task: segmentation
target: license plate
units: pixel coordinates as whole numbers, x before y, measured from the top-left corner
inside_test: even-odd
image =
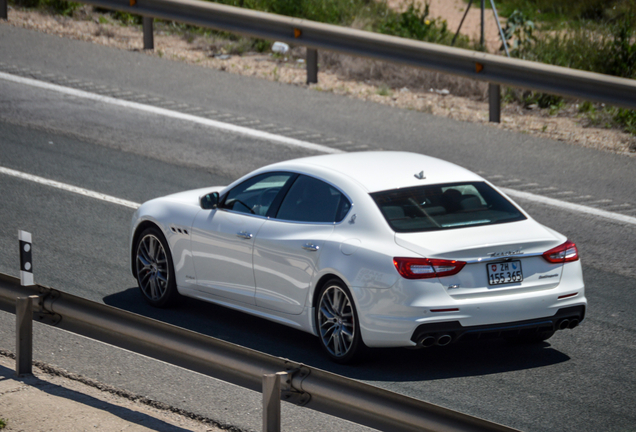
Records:
[[[521,261],[510,261],[498,263],[486,264],[489,285],[500,285],[505,284],[518,283],[523,281],[523,277],[521,265]]]

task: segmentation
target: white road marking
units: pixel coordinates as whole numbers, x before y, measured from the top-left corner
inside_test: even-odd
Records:
[[[167,109],[130,101],[115,98],[66,87],[41,81],[0,72],[0,78],[9,81],[53,91],[77,97],[146,112],[176,119],[184,120],[214,128],[243,135],[277,144],[282,144],[330,154],[343,153],[341,150],[309,142],[270,133],[259,130],[222,122]]]
[[[583,205],[563,201],[543,196],[508,188],[499,188],[505,193],[511,197],[524,199],[530,201],[540,203],[559,208],[572,211],[596,216],[616,221],[633,225],[636,225],[636,218],[621,214]]]
[[[0,166],[0,173],[30,181],[63,190],[108,202],[135,209],[137,209],[141,204],[134,202],[118,198],[101,193],[63,183],[37,176],[6,168]]]
[[[1,79],[54,91],[78,97],[138,110],[192,122],[268,141],[274,143],[300,147],[326,153],[345,153],[345,151],[262,131],[230,124],[156,107],[100,95],[31,79],[0,72]],[[518,198],[580,213],[592,215],[636,226],[636,218],[625,215],[543,196],[508,188],[500,187],[502,191],[514,198]],[[139,208],[140,204],[70,185],[9,169],[0,167],[0,173],[10,175],[42,184],[135,209]],[[507,180],[507,183],[516,183],[521,181],[517,179]],[[558,192],[564,194],[571,192]],[[491,176],[495,178],[499,176]]]

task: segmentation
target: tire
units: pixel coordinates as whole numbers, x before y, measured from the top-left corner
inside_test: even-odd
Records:
[[[347,287],[339,279],[332,279],[322,286],[319,292],[317,306],[315,310],[315,323],[321,345],[323,349],[334,362],[342,364],[353,363],[359,360],[366,348],[361,337],[357,312],[351,295]]]
[[[135,267],[139,289],[147,302],[155,307],[164,308],[176,305],[179,297],[176,285],[172,256],[164,236],[158,228],[152,227],[143,231],[135,245]]]

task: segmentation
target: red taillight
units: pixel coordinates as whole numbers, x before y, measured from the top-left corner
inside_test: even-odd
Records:
[[[447,276],[455,275],[463,268],[466,263],[461,261],[437,259],[418,258],[396,257],[393,260],[395,266],[400,275],[407,279],[422,279]]]
[[[565,243],[547,251],[543,254],[544,259],[551,263],[562,263],[575,261],[579,259],[578,249],[574,243],[568,240]]]

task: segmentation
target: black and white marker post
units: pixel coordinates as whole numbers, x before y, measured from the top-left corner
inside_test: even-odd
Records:
[[[27,286],[34,285],[32,257],[32,235],[28,232],[20,230],[19,233],[20,257],[20,277],[22,286]]]
[[[33,301],[38,299],[38,296],[30,296],[16,298],[16,374],[19,376],[32,373],[32,329],[33,307]],[[20,259],[20,277],[22,286],[29,286],[34,284],[32,257],[32,238],[31,233],[19,230]]]

